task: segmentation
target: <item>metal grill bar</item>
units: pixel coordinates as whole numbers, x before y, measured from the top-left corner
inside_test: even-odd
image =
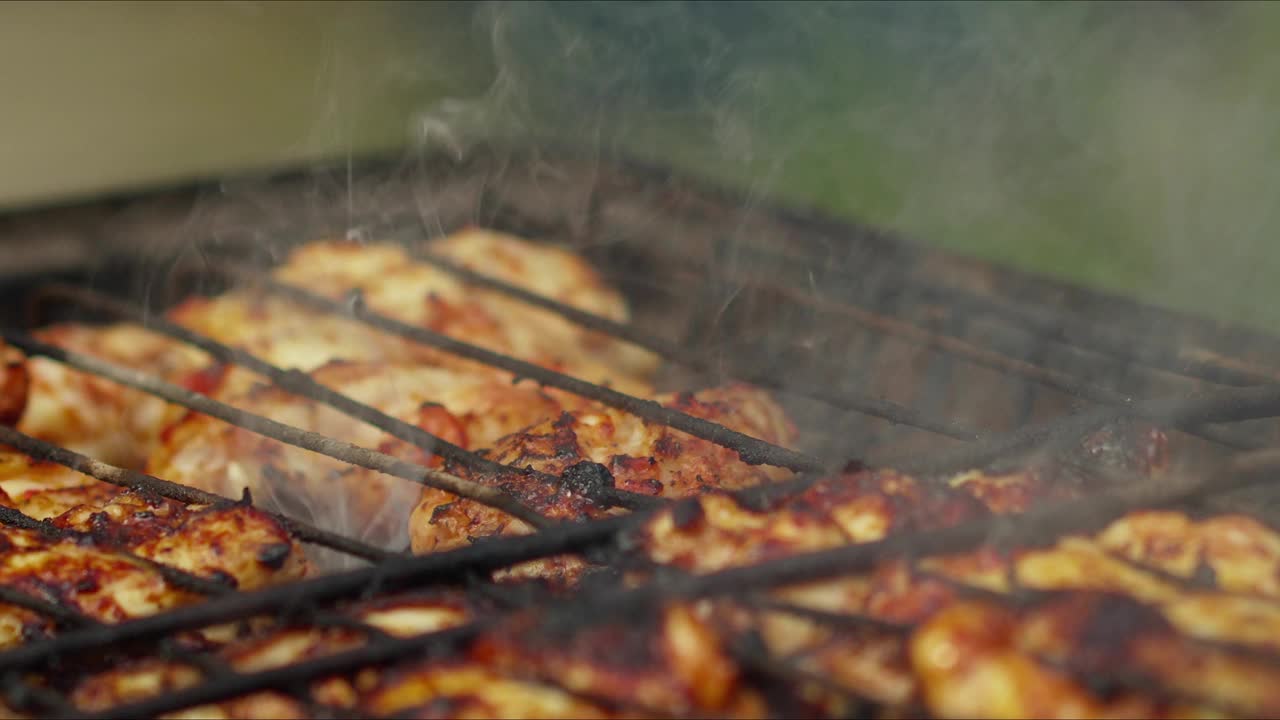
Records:
[[[396,557],[372,567],[227,596],[216,601],[193,605],[110,626],[102,626],[64,634],[40,644],[23,646],[0,654],[0,671],[33,666],[56,657],[126,642],[153,640],[175,633],[262,614],[278,613],[302,604],[314,605],[358,596],[373,589],[388,590],[459,581],[469,574],[488,572],[528,560],[576,551],[610,542],[617,533],[635,523],[638,514],[590,522],[559,525],[532,535],[487,540],[454,551],[415,557]]]
[[[156,573],[168,584],[179,589],[211,597],[224,596],[236,590],[229,583],[203,577],[178,567],[140,556],[125,548],[109,546],[102,549]],[[95,539],[91,533],[56,527],[50,523],[33,518],[19,511],[5,507],[0,507],[0,523],[15,528],[43,533],[60,538],[93,543]],[[370,636],[379,637],[386,635],[379,628],[344,616],[312,611],[309,618],[312,623],[325,627],[339,626],[360,631]],[[96,623],[94,619],[84,615],[74,616],[77,624]],[[209,660],[208,656],[189,655],[188,660],[192,662]],[[70,608],[58,608],[59,614],[65,614]]]
[[[972,316],[982,316],[1002,323],[1014,332],[1031,336],[1036,344],[1056,343],[1059,349],[1071,352],[1087,352],[1110,357],[1124,364],[1134,363],[1155,370],[1226,385],[1248,386],[1277,382],[1277,374],[1232,367],[1206,360],[1183,358],[1177,347],[1167,343],[1136,343],[1126,334],[1057,312],[982,295],[962,288],[938,285],[930,286],[910,279],[903,268],[898,270],[903,284],[909,284],[920,300],[913,303],[932,302],[945,308],[962,310]],[[798,278],[811,277],[813,258],[783,246],[763,248],[746,237],[734,238],[734,253],[762,261],[764,266],[790,272]],[[529,218],[516,209],[503,205],[494,218],[502,218],[501,226],[520,234],[528,234],[555,235],[561,233]],[[410,213],[374,223],[391,231],[410,224],[428,237],[433,235],[421,213]],[[687,266],[696,258],[663,250],[659,243],[650,242],[645,244],[649,252],[667,259],[672,266]],[[858,287],[866,278],[836,270],[834,277],[847,287]],[[832,257],[823,270],[845,266],[850,259]],[[865,311],[881,316],[882,309],[874,309],[845,297]],[[1005,347],[1019,347],[1023,343],[1006,335],[1011,344]],[[1020,353],[1006,353],[1013,360],[1024,360]],[[826,247],[827,255],[832,255],[832,247]]]
[[[153,717],[169,712],[278,687],[283,687],[360,668],[376,667],[398,659],[426,653],[435,648],[457,644],[475,636],[483,628],[478,623],[433,633],[374,642],[356,649],[261,672],[229,675],[201,685],[160,695],[135,703],[118,706],[102,713],[95,713],[90,717],[130,719],[142,717]]]
[[[846,317],[877,333],[894,336],[982,366],[1025,377],[1037,383],[1092,402],[1119,407],[1123,407],[1134,400],[1124,394],[1075,378],[1071,374],[1044,367],[1020,348],[1026,347],[1026,341],[1011,336],[1008,332],[999,332],[996,351],[975,345],[963,337],[942,328],[930,328],[905,322],[885,315],[854,300],[835,302],[768,279],[739,273],[735,277],[747,285],[770,290],[792,301]],[[1237,450],[1251,450],[1261,447],[1256,443],[1210,428],[1197,428],[1186,432]],[[1232,384],[1240,385],[1246,380],[1252,380],[1254,384],[1270,384],[1276,380],[1263,374],[1242,372],[1231,376]],[[1060,351],[1078,354],[1089,351],[1053,339]],[[1158,370],[1188,376],[1163,364]],[[1224,373],[1231,374],[1231,368],[1209,364]],[[1134,358],[1121,354],[1120,361],[1135,362]]]
[[[757,595],[736,601],[756,611],[783,613],[841,629],[860,631],[867,630],[900,635],[911,631],[912,625],[893,622],[870,616],[854,613],[834,612],[815,609],[761,595]]]
[[[807,684],[821,688],[825,692],[838,698],[841,702],[841,712],[836,716],[847,718],[874,718],[882,708],[881,704],[829,677],[803,669],[790,659],[777,657],[768,651],[760,639],[749,636],[729,644],[729,653],[747,672],[767,677],[793,690]]]
[[[112,553],[140,566],[155,572],[167,583],[176,588],[205,595],[218,595],[233,589],[223,582],[194,574],[182,569],[139,556],[127,550],[116,548],[106,548]],[[91,542],[95,540],[91,533],[56,527],[50,523],[40,521],[17,510],[0,506],[0,524],[15,528],[43,533],[60,538]]]
[[[973,345],[955,333],[926,330],[857,306],[832,303],[817,297],[801,296],[798,292],[775,283],[753,278],[751,284],[786,294],[795,300],[847,316],[875,331],[902,337],[980,365],[1021,375],[1041,384],[1100,404],[1124,408],[1132,404],[1132,398],[1103,387],[1073,379],[1067,374],[1021,360],[1012,352],[995,353]],[[707,360],[663,339],[472,270],[429,252],[415,252],[414,258],[477,285],[556,313],[584,328],[609,334],[655,352],[700,372],[708,372],[711,368]],[[879,398],[862,397],[846,408],[966,441],[978,440],[985,434],[951,422],[940,422],[914,410]],[[845,393],[829,387],[806,387],[802,379],[790,378],[783,380],[769,373],[748,374],[740,378],[763,386],[826,400]],[[1189,433],[1238,450],[1257,450],[1259,445],[1210,428],[1183,428]],[[1274,382],[1271,378],[1250,373],[1232,375],[1233,381]],[[1214,365],[1219,370],[1230,370]]]
[[[455,551],[415,558],[393,558],[376,567],[225,598],[222,602],[179,609],[108,628],[63,635],[51,641],[0,654],[0,671],[34,664],[58,654],[85,650],[105,644],[148,638],[269,611],[298,601],[319,602],[355,595],[371,586],[447,581],[465,573],[486,572],[530,559],[579,550],[611,540],[616,533],[644,519],[646,512],[624,517],[560,526],[529,536],[494,539]],[[760,586],[770,586],[825,577],[831,573],[863,571],[879,561],[909,552],[923,555],[962,550],[992,538],[1008,538],[1016,528],[1058,534],[1106,521],[1128,508],[1176,502],[1212,489],[1224,490],[1253,481],[1254,476],[1280,465],[1279,451],[1262,451],[1238,456],[1219,477],[1165,479],[1134,484],[1056,508],[1027,513],[1019,525],[1007,518],[988,519],[935,532],[897,536],[886,540],[800,556],[678,581],[655,583],[606,602],[607,606],[649,601],[653,597],[720,593]],[[1245,419],[1280,412],[1280,387],[1257,390],[1223,390],[1196,400],[1162,405],[1162,412],[1192,421]],[[1062,428],[1086,429],[1099,419],[1096,411],[1071,418]]]
[[[0,680],[5,698],[15,709],[28,711],[35,708],[47,713],[52,713],[56,717],[72,716],[78,713],[77,709],[60,695],[45,688],[29,684],[17,675],[11,674]]]
[[[293,394],[326,405],[426,451],[496,477],[507,475],[532,477],[553,487],[562,485],[561,478],[547,473],[497,463],[319,383],[304,372],[284,369],[241,349],[232,347],[148,312],[142,308],[95,291],[62,284],[52,284],[42,289],[41,294],[63,298],[88,307],[133,320],[149,329],[201,349],[220,362],[237,364],[267,378],[278,387]],[[651,497],[610,488],[593,489],[593,500],[607,506],[619,506],[631,509],[653,506],[661,501]]]
[[[69,450],[26,435],[8,426],[0,425],[0,444],[12,447],[33,458],[54,462],[98,480],[121,487],[141,490],[184,503],[225,506],[236,502],[222,496],[141,473],[106,464]],[[375,562],[394,557],[397,553],[392,553],[344,536],[320,529],[310,524],[277,513],[255,508],[282,525],[294,538]]]
[[[368,309],[358,294],[352,295],[352,302],[342,303],[292,285],[275,281],[256,269],[240,263],[229,263],[230,270],[252,278],[266,290],[320,311],[353,318],[386,332],[472,360],[584,397],[662,424],[733,450],[748,464],[767,464],[802,471],[822,470],[825,466],[821,461],[799,452],[743,434],[713,422],[665,407],[656,402],[636,397],[451,338],[421,327],[411,325]]]
[[[52,619],[57,623],[70,627],[83,627],[93,624],[95,621],[77,610],[61,604],[51,602],[19,590],[5,586],[0,586],[0,601],[38,613]]]
[[[236,408],[145,374],[110,364],[93,357],[54,346],[17,331],[7,330],[0,333],[6,342],[28,354],[43,356],[159,397],[178,405],[225,421],[260,435],[362,467],[439,489],[501,510],[535,527],[547,527],[548,520],[500,490],[395,458],[391,456],[312,432],[302,430]]]
[[[663,577],[637,589],[601,592],[561,603],[554,613],[575,622],[604,613],[624,614],[635,608],[676,599],[716,595],[822,579],[867,571],[880,561],[909,554],[917,556],[965,550],[989,541],[1032,544],[1105,524],[1124,511],[1182,500],[1209,490],[1222,490],[1256,481],[1259,475],[1268,475],[1280,468],[1280,452],[1273,449],[1239,456],[1218,476],[1151,480],[1059,506],[1033,510],[1016,517],[989,518],[935,531],[902,535],[875,542],[797,555],[783,559],[697,576]],[[422,651],[422,637],[415,642],[375,643],[343,656],[344,665],[333,655],[320,664],[295,665],[276,673],[239,676],[221,688],[202,687],[183,697],[182,702],[200,702],[271,686],[285,678],[294,681],[316,676],[298,673],[330,674]],[[45,648],[54,643],[87,636],[99,629],[69,634],[37,648],[22,648],[0,655],[0,670],[20,667],[50,656]],[[133,624],[169,625],[164,631],[171,632],[183,627],[172,622],[174,612],[137,621]],[[445,556],[429,556],[387,563],[420,564]],[[190,614],[210,615],[207,608],[183,608]],[[154,702],[173,703],[180,698],[172,697]],[[335,577],[352,578],[360,572]],[[127,710],[138,714],[140,708],[132,707]],[[588,606],[595,614],[583,612]],[[465,550],[447,555],[461,555]]]
[[[1072,396],[1102,405],[1119,408],[1131,412],[1135,402],[1131,397],[1094,384],[1078,380],[1065,373],[1038,366],[1031,363],[976,346],[963,339],[929,330],[852,306],[811,297],[807,299],[796,291],[776,285],[776,290],[802,302],[809,302],[851,319],[875,331],[900,337],[960,357],[973,363],[1004,372],[1019,375]],[[1257,444],[1211,428],[1189,427],[1181,430],[1236,450],[1251,450],[1259,448]]]
[[[1269,385],[1244,388],[1231,388],[1193,395],[1187,398],[1168,398],[1135,402],[1123,409],[1106,407],[1091,409],[942,452],[930,457],[872,458],[876,464],[898,463],[899,470],[928,473],[979,466],[1052,437],[1079,436],[1108,422],[1129,416],[1179,428],[1194,429],[1209,424],[1235,422],[1280,416],[1280,386]],[[1265,445],[1249,442],[1248,451],[1262,450]]]
[[[626,341],[701,373],[708,374],[714,372],[714,367],[705,357],[689,351],[685,347],[627,324],[617,322],[470,269],[428,252],[413,253],[415,259],[449,273],[467,282],[502,294],[557,314],[585,329],[607,334]],[[763,387],[804,396],[843,410],[854,411],[961,440],[976,440],[982,433],[958,423],[932,418],[911,408],[881,398],[858,393],[845,389],[812,384],[799,377],[782,378],[772,373],[735,373],[738,379]]]
[[[1203,491],[1247,484],[1280,468],[1280,449],[1238,456],[1223,473],[1212,478],[1149,481],[1057,507],[1033,510],[1019,516],[976,521],[931,532],[902,535],[880,541],[815,552],[699,576],[684,576],[653,581],[637,590],[606,591],[563,602],[549,612],[574,624],[600,617],[604,612],[618,617],[638,608],[673,600],[726,594],[750,589],[813,581],[870,570],[880,560],[914,554],[964,551],[989,540],[1030,542],[1095,527],[1130,509],[1179,500]],[[394,661],[426,652],[430,648],[471,639],[486,626],[480,622],[439,632],[369,644],[358,649],[265,672],[238,675],[112,710],[106,717],[148,716],[249,693]],[[0,668],[9,668],[8,658],[21,650],[0,655]]]
[[[615,592],[611,598],[594,598],[596,611],[604,607],[622,610],[662,599],[702,597],[827,579],[831,577],[868,571],[883,560],[961,552],[986,543],[1017,543],[1030,546],[1071,533],[1097,528],[1136,508],[1163,506],[1187,500],[1207,492],[1221,492],[1264,480],[1280,469],[1280,450],[1263,450],[1237,455],[1217,474],[1191,475],[1147,480],[1057,505],[1032,509],[1019,515],[985,518],[938,530],[892,536],[883,540],[796,555],[703,575],[667,578],[636,589]]]
[[[1144,343],[1134,343],[1128,333],[1074,316],[1067,311],[982,295],[960,287],[920,284],[903,275],[900,282],[911,284],[912,304],[931,303],[1002,323],[1014,332],[1031,336],[1037,342],[1056,342],[1062,350],[1084,350],[1130,364],[1223,385],[1247,386],[1272,383],[1280,379],[1280,373],[1234,367],[1212,361],[1182,357],[1178,346],[1159,342],[1159,338],[1144,338]],[[430,239],[440,234],[418,210],[396,213],[344,218],[336,231],[357,225],[368,234],[380,234],[412,240]],[[785,267],[801,278],[810,274],[814,257],[784,246],[763,247],[746,237],[734,238],[734,252],[763,261],[769,267]],[[493,227],[525,236],[554,236],[566,233],[530,218],[509,205],[500,205]],[[672,261],[673,266],[688,266],[698,258],[686,254],[674,255],[657,243],[645,242],[646,252]],[[866,278],[836,270],[833,276],[849,287],[858,287]],[[824,245],[825,254],[830,257],[823,270],[841,267],[848,259],[832,256],[832,247]],[[292,226],[282,224],[266,228],[266,232],[289,232]],[[859,304],[864,309],[879,315],[883,310]],[[805,224],[813,224],[812,218],[791,218]],[[837,228],[834,232],[847,237],[848,228]],[[897,410],[893,405],[883,407],[890,412]],[[640,337],[626,338],[638,343]],[[876,410],[868,413],[882,417]]]
[[[959,287],[914,282],[904,274],[900,282],[910,285],[912,293],[920,299],[912,304],[925,302],[952,309],[959,309],[972,316],[984,316],[1000,322],[1012,330],[1035,338],[1037,342],[1057,342],[1061,348],[1081,349],[1111,357],[1122,363],[1133,364],[1186,377],[1225,385],[1246,386],[1272,383],[1278,380],[1276,373],[1232,367],[1207,360],[1184,358],[1175,344],[1159,342],[1159,338],[1145,338],[1143,343],[1134,343],[1130,335],[1108,326],[1074,316],[1070,310],[1055,309],[1051,311],[1042,307],[979,294]],[[808,273],[812,268],[813,258],[779,249],[761,247],[747,238],[739,238],[736,245],[737,252],[752,255],[775,268],[780,263],[789,264],[795,273]],[[845,264],[838,258],[823,267],[851,288],[863,280],[858,276],[837,270]],[[682,264],[688,264],[690,258],[681,258]]]

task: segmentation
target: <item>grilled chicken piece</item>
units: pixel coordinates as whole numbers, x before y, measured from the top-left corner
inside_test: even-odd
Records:
[[[944,527],[998,512],[1020,511],[1032,504],[1069,496],[1069,491],[1044,482],[1035,471],[997,475],[965,473],[933,487],[891,470],[859,471],[821,480],[778,503],[759,503],[748,498],[719,494],[706,495],[691,503],[665,510],[649,521],[638,537],[653,561],[700,573],[740,566],[794,554],[877,540],[894,533]]]
[[[229,669],[241,672],[260,672],[330,655],[361,646],[365,641],[362,631],[353,627],[299,628],[279,629],[257,637],[235,641],[217,650],[213,658]],[[71,697],[74,704],[90,713],[189,687],[201,681],[200,673],[187,664],[147,659],[91,676],[76,687]],[[394,597],[366,603],[350,612],[351,618],[393,636],[404,637],[435,632],[464,624],[475,617],[476,606],[459,596],[443,592],[415,597]],[[317,710],[293,695],[273,691],[253,693],[230,701],[197,707],[167,716],[235,719],[311,717]],[[352,711],[360,700],[378,681],[380,673],[370,670],[351,677],[340,677],[314,682],[309,689],[312,697],[323,705]]]
[[[25,357],[15,349],[0,341],[0,424],[12,426],[20,420],[28,402],[30,387],[30,374]]]
[[[97,505],[108,502],[123,490],[118,487],[104,483],[53,462],[35,460],[24,454],[9,450],[0,450],[0,490],[5,496],[5,505],[37,519],[51,518],[81,504]]]
[[[837,679],[870,698],[902,707],[909,697],[924,702],[929,712],[946,717],[1031,717],[1214,716],[1226,709],[1247,716],[1275,713],[1280,669],[1273,660],[1257,661],[1258,653],[1280,653],[1280,606],[1274,597],[1253,593],[1251,582],[1215,579],[1233,576],[1227,568],[1243,566],[1250,581],[1276,560],[1270,549],[1280,535],[1244,517],[1219,516],[1196,522],[1182,514],[1139,512],[1121,518],[1093,537],[1067,537],[1050,548],[1002,552],[991,548],[950,556],[885,563],[868,575],[785,588],[772,593],[774,599],[807,610],[851,618],[832,627],[792,615],[772,615],[757,624],[770,648],[808,669]],[[1037,621],[1035,653],[1011,645],[1012,629],[1024,622],[1005,595],[1035,590],[1074,604]],[[1158,558],[1184,557],[1204,547],[1200,539],[1227,526],[1237,531],[1229,552],[1210,555],[1222,574],[1188,571],[1182,578],[1145,559],[1154,547]],[[1183,701],[1178,707],[1139,684],[1120,682],[1114,692],[1086,685],[1065,669],[1097,678],[1114,678],[1118,667],[1138,672]],[[1197,685],[1196,672],[1215,672],[1208,685]],[[857,634],[847,631],[849,624],[865,626]],[[1094,607],[1080,598],[1103,598]]]
[[[1165,511],[1148,511],[1129,514],[1121,521],[1112,524],[1097,540],[1104,549],[1138,563],[1154,567],[1181,578],[1210,582],[1228,591],[1280,598],[1280,536],[1262,523],[1243,514],[1221,515],[1197,521],[1182,513]]]
[[[552,682],[581,695],[610,701],[625,712],[679,716],[702,714],[720,717],[759,717],[764,715],[763,699],[746,686],[744,672],[734,660],[705,603],[692,605],[676,604],[650,611],[641,610],[613,618],[563,617],[550,622],[533,613],[482,635],[471,650],[471,656],[498,670]]]
[[[311,684],[310,695],[321,704],[378,716],[439,718],[478,717],[559,718],[645,717],[699,713],[730,717],[760,717],[765,713],[761,699],[744,687],[741,672],[728,656],[702,611],[679,605],[625,624],[610,623],[565,627],[544,626],[535,615],[520,613],[503,621],[464,648],[437,658],[402,663],[386,671],[368,670]],[[349,628],[279,630],[258,638],[236,641],[217,651],[217,658],[227,667],[243,673],[266,670],[355,648],[364,642],[359,631]],[[200,681],[198,673],[181,663],[146,660],[93,676],[76,687],[71,699],[81,710],[91,712],[184,688]],[[447,594],[414,599],[391,599],[353,609],[351,615],[392,635],[405,637],[448,629],[474,619],[479,608]],[[277,692],[261,692],[218,704],[189,709],[182,716],[219,718],[308,717],[316,711],[293,697]]]
[[[306,563],[300,550],[280,525],[252,508],[190,506],[132,491],[117,494],[106,502],[76,506],[49,520],[50,533],[0,527],[0,584],[44,598],[104,622],[119,622],[197,600],[199,596],[168,583],[158,570],[137,558],[158,562],[244,590],[302,576]],[[49,620],[17,607],[5,606],[0,615],[0,647],[54,630]],[[85,485],[85,499],[98,501],[96,486]],[[6,496],[0,499],[7,507],[17,505]]]
[[[988,515],[1022,512],[1034,506],[1078,497],[1098,483],[1067,466],[1041,460],[1006,472],[969,471],[925,482],[890,469],[876,470],[854,469],[834,477],[825,478],[773,501],[716,493],[660,512],[647,522],[637,538],[653,561],[700,573],[748,564],[792,554],[882,539],[890,534],[941,528]],[[1091,435],[1084,443],[1087,452],[1105,437],[1113,445],[1118,436],[1136,444],[1126,453],[1113,446],[1107,451],[1121,469],[1149,474],[1163,473],[1167,463],[1164,435],[1147,428],[1113,428]]]
[[[408,513],[422,490],[409,480],[388,476],[275,441],[206,416],[192,413],[168,429],[146,468],[157,476],[235,498],[247,488],[259,505],[383,547],[402,550],[408,543]],[[584,403],[576,398],[543,390],[527,381],[516,384],[489,373],[471,373],[419,365],[398,364],[332,363],[310,373],[320,383],[462,447],[484,446],[508,433]],[[274,388],[260,385],[228,400],[239,408],[424,465],[439,464],[430,454],[334,409]]]
[[[734,451],[612,408],[595,406],[568,413],[500,439],[487,456],[500,463],[556,475],[586,474],[589,479],[600,479],[618,489],[655,497],[680,498],[716,490],[741,488],[790,477],[789,471],[743,463]],[[465,545],[470,538],[531,532],[530,526],[497,510],[428,487],[414,511],[410,527],[414,552],[437,552]],[[794,440],[795,430],[789,419],[765,392],[737,385],[698,392],[659,396],[659,403],[715,422],[766,441],[786,445]],[[545,516],[563,520],[602,516],[609,513],[584,495],[521,475],[496,479],[499,486]],[[451,463],[449,470],[477,481],[492,483],[496,480]]]
[[[299,248],[276,274],[279,279],[339,298],[353,288],[363,289],[372,308],[457,338],[646,395],[647,381],[659,362],[651,353],[579,328],[552,313],[465,284],[428,265],[412,262],[404,249],[393,245],[363,245],[351,242],[321,242]],[[39,357],[22,364],[5,352],[0,383],[0,421],[13,423],[21,413],[20,430],[116,465],[140,468],[153,448],[162,428],[182,413],[162,401]],[[214,299],[194,298],[169,312],[172,319],[229,344],[242,346],[284,367],[311,370],[337,359],[426,363],[489,373],[493,370],[391,336],[350,320],[321,313],[249,291],[236,291]],[[625,321],[629,315],[624,302],[584,261],[568,252],[480,230],[468,230],[430,244],[433,253],[614,320]],[[207,375],[212,360],[203,352],[138,327],[123,324],[110,326],[58,325],[36,333],[42,340],[184,384],[200,392],[238,391],[257,380],[250,372],[238,370]]]
[[[454,719],[517,718],[529,720],[588,719],[645,716],[615,712],[551,685],[499,673],[478,663],[460,662],[438,662],[417,669],[395,673],[377,689],[361,706],[364,711],[379,717],[398,717],[437,720]]]
[[[430,265],[416,261],[399,245],[337,241],[312,243],[297,249],[272,273],[276,279],[337,299],[347,299],[351,290],[359,290],[369,308],[402,321],[593,381],[609,382],[624,390],[642,393],[659,360],[650,353],[577,326],[551,312],[467,284]],[[211,299],[192,299],[171,312],[173,320],[225,342],[241,346],[282,366],[308,370],[333,359],[373,362],[411,361],[476,370],[482,367],[353,322],[245,289]],[[479,229],[469,229],[429,243],[427,251],[474,270],[620,322],[629,319],[625,302],[581,258],[562,250]]]
[[[987,603],[959,603],[934,616],[915,633],[910,653],[931,708],[942,717],[1167,717],[1276,716],[1280,711],[1279,673],[1274,660],[1218,643],[1186,638],[1150,607],[1123,595],[1076,593],[1042,602],[1022,611]],[[1144,686],[1161,690],[1143,692]]]
[[[1153,528],[1151,513],[1133,513],[1118,520],[1094,538],[1070,537],[1046,549],[1021,551],[1000,557],[988,551],[921,561],[921,567],[965,583],[980,585],[997,592],[1010,592],[1014,587],[1047,591],[1071,590],[1116,593],[1142,601],[1164,615],[1166,621],[1188,636],[1280,651],[1280,606],[1275,595],[1256,593],[1251,585],[1242,585],[1233,578],[1233,568],[1243,567],[1246,571],[1270,564],[1274,575],[1278,557],[1270,552],[1240,553],[1207,561],[1209,571],[1180,577],[1141,557],[1147,547],[1157,546],[1176,554],[1188,545],[1194,547],[1205,532],[1234,527],[1256,547],[1264,548],[1280,539],[1280,535],[1243,516],[1218,516],[1197,523],[1178,513],[1160,513],[1166,533]],[[1146,530],[1140,541],[1132,541],[1135,526]]]
[[[141,467],[164,426],[182,412],[158,398],[76,370],[52,360],[36,357],[27,361],[30,384],[29,397],[17,429],[31,435],[109,463],[132,468]],[[41,340],[126,367],[146,371],[171,382],[179,382],[210,363],[206,353],[132,325],[98,326],[58,325],[35,333]]]

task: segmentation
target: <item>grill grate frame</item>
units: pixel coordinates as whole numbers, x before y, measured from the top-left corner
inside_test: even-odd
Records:
[[[1131,482],[1114,492],[1038,512],[815,553],[699,577],[663,576],[636,590],[600,592],[581,599],[593,608],[621,609],[683,598],[712,596],[868,569],[888,557],[950,550],[1000,537],[1035,543],[1077,531],[1125,509],[1175,503],[1250,483],[1280,467],[1280,456],[1260,441],[1222,433],[1204,426],[1280,416],[1280,386],[1273,385],[1275,374],[1202,359],[1170,361],[1169,356],[1140,343],[1120,343],[1107,331],[1025,307],[945,288],[905,303],[953,302],[968,315],[1001,321],[1005,339],[984,348],[960,337],[967,322],[954,322],[941,331],[917,319],[900,322],[884,311],[887,300],[852,314],[883,334],[909,336],[949,358],[994,365],[1087,401],[1085,408],[1050,421],[1008,432],[977,430],[872,396],[841,392],[828,403],[969,443],[904,465],[931,472],[985,463],[1052,436],[1077,437],[1113,418],[1132,416],[1177,426],[1251,453],[1231,456],[1220,474],[1175,482]],[[60,657],[125,641],[166,643],[173,632],[261,614],[279,613],[279,602],[303,603],[311,622],[323,625],[325,604],[365,594],[371,584],[381,591],[451,582],[528,559],[610,545],[652,509],[636,505],[630,517],[545,528],[530,537],[485,541],[463,550],[422,558],[380,555],[374,567],[251,593],[238,593],[115,626],[88,625],[51,639],[0,654],[0,671],[7,691],[22,693],[51,715],[64,716],[71,708],[60,698],[21,683],[15,671],[37,668]],[[262,673],[237,674],[206,665],[207,681],[192,688],[109,711],[105,717],[147,716],[237,695],[249,689],[298,687],[306,680],[423,652],[424,642],[447,647],[481,629],[466,626],[426,636],[398,639],[374,633],[361,649]],[[1043,352],[1045,340],[1139,369],[1177,375],[1188,391],[1204,387],[1190,380],[1230,386],[1185,396],[1132,397],[1088,384],[1027,354],[1026,346]],[[0,427],[0,442],[127,487],[145,487],[186,502],[232,501],[103,464]],[[817,471],[829,465],[808,454],[745,443],[717,428],[701,428],[712,440],[746,453],[747,460]],[[503,199],[482,191],[477,215],[489,215],[497,226],[523,234],[538,221],[505,206]],[[53,289],[64,298],[143,321],[153,329],[166,329],[138,307],[110,304],[80,288]],[[8,330],[5,338],[28,351],[93,371],[94,363]],[[753,671],[804,681],[803,673],[749,647],[737,651]],[[259,364],[255,367],[288,391],[316,398],[318,391],[280,368]],[[283,523],[300,539],[335,544],[351,542],[285,518]],[[601,332],[617,331],[601,318],[565,313],[545,298],[534,303]],[[215,356],[255,369],[252,357],[190,336]],[[716,360],[682,351],[669,357],[708,375],[716,368]],[[681,346],[629,329],[630,340],[659,351]],[[765,384],[772,378],[788,391],[806,390],[786,379],[759,373],[732,373]],[[386,331],[394,328],[356,305],[354,316]],[[0,588],[5,600],[40,608],[41,601]],[[492,279],[474,274],[467,281],[511,294]],[[657,413],[648,419],[680,428],[681,418]],[[919,251],[894,247],[890,260],[902,261]],[[600,499],[601,503],[627,506],[625,496]],[[366,420],[363,407],[337,408]],[[411,231],[420,236],[422,215],[416,213]],[[335,312],[353,309],[338,302],[324,307]],[[155,382],[141,382],[146,392],[162,390]],[[633,399],[623,395],[622,409],[634,410]],[[166,390],[155,393],[174,401],[180,395]],[[296,299],[306,299],[293,290],[277,287]],[[846,298],[840,306],[859,308],[858,303]],[[200,411],[218,408],[194,401]],[[5,514],[0,522],[24,523]],[[828,257],[841,248],[829,242]],[[601,214],[601,202],[588,203]],[[204,655],[189,662],[208,662]]]

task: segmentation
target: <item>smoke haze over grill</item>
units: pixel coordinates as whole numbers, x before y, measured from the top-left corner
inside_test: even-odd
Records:
[[[497,3],[476,14],[476,43],[492,46],[495,80],[485,95],[448,100],[427,111],[419,128],[428,144],[458,147],[467,137],[552,135],[607,151],[625,149],[729,182],[754,194],[784,197],[910,234],[925,241],[1148,298],[1180,308],[1264,325],[1278,320],[1268,281],[1280,260],[1264,237],[1275,225],[1274,131],[1276,61],[1268,51],[1280,26],[1280,15],[1264,4],[1079,3],[671,3]]]

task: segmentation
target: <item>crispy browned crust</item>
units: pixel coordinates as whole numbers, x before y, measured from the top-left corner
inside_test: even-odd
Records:
[[[225,665],[239,672],[261,671],[322,657],[360,646],[365,641],[358,630],[341,627],[316,628],[290,627],[267,630],[248,638],[236,640],[216,650],[214,655]],[[200,681],[200,675],[187,665],[146,658],[90,677],[76,686],[71,698],[77,705],[91,712],[185,688]],[[406,635],[438,631],[459,625],[475,617],[475,608],[459,594],[436,593],[419,597],[392,597],[366,603],[350,611],[353,616],[392,635]],[[225,702],[193,709],[194,716],[237,718],[283,717],[308,717],[310,709],[295,696],[278,692],[259,692]],[[350,677],[331,678],[312,683],[308,690],[317,702],[350,710],[380,682],[381,673],[373,670]]]
[[[408,543],[408,514],[421,490],[414,483],[293,447],[198,413],[191,413],[165,430],[146,467],[151,474],[233,498],[248,490],[259,505],[380,546],[399,549]],[[545,391],[528,382],[517,383],[493,373],[479,373],[409,364],[336,362],[310,372],[316,381],[463,448],[486,445],[500,437],[582,403],[579,399]],[[261,383],[223,397],[239,408],[423,465],[438,467],[441,459],[330,407]]]
[[[596,405],[566,413],[499,440],[487,457],[503,464],[571,477],[584,472],[611,483],[617,489],[653,497],[681,498],[721,489],[741,488],[790,477],[790,472],[744,463],[734,451],[614,409]],[[415,552],[434,552],[459,547],[471,538],[530,532],[529,525],[496,510],[428,488],[413,513],[410,530]],[[746,386],[736,385],[723,388],[659,397],[660,403],[762,439],[784,445],[794,440],[795,427],[767,394]],[[456,464],[448,466],[451,471],[477,481],[494,484],[543,515],[564,520],[600,517],[610,514],[585,495],[532,477],[511,475],[493,478]]]
[[[103,622],[119,622],[194,601],[202,597],[170,584],[157,569],[140,562],[139,558],[159,562],[224,584],[230,589],[249,589],[301,577],[307,565],[300,548],[277,522],[250,507],[191,507],[139,492],[105,492],[100,483],[56,491],[66,500],[79,491],[85,501],[50,519],[51,532],[0,527],[0,584],[22,590]],[[0,646],[53,632],[52,622],[29,611],[6,605],[0,613]],[[18,505],[5,496],[5,505]]]
[[[14,348],[9,347],[0,340],[0,424],[13,425],[20,420],[27,404],[30,386],[30,378],[25,358]]]

